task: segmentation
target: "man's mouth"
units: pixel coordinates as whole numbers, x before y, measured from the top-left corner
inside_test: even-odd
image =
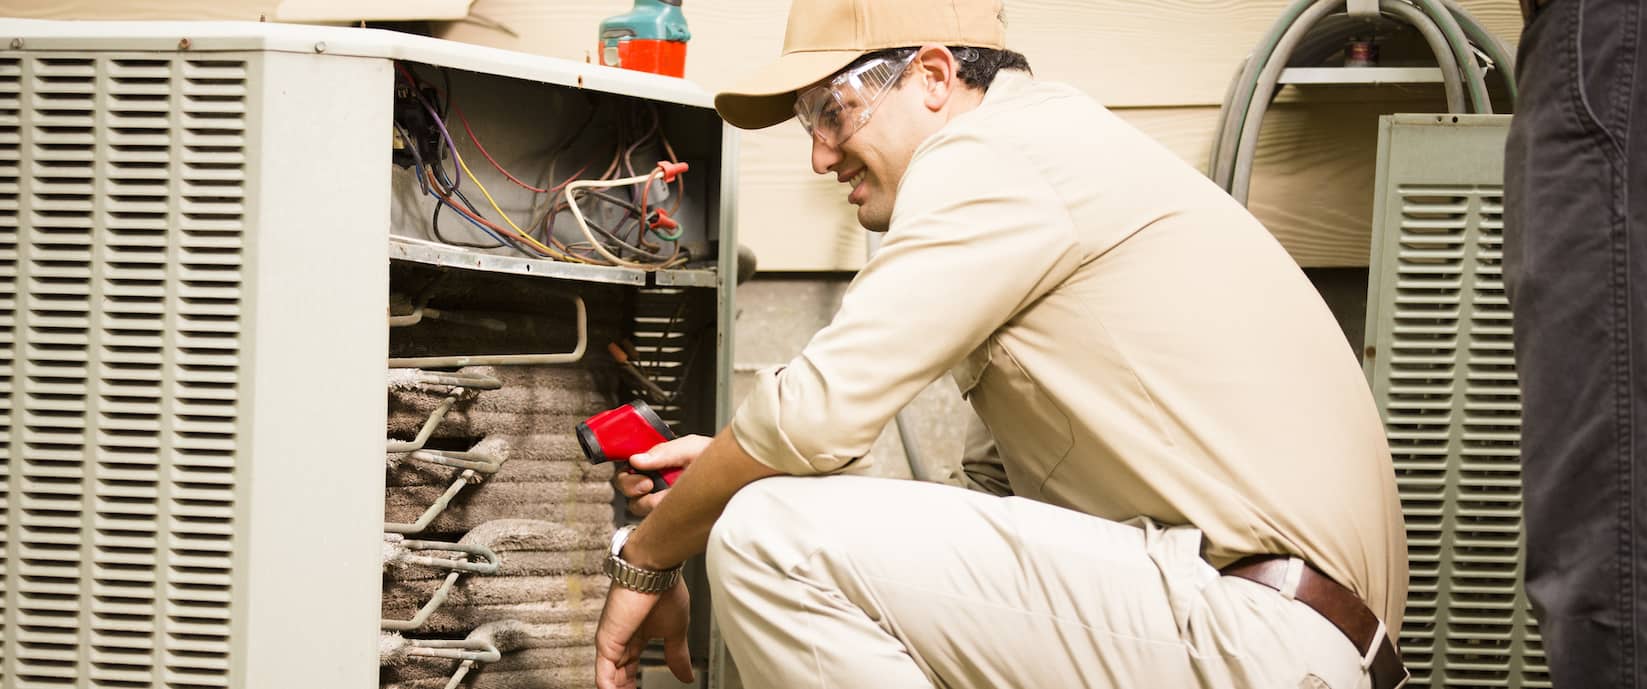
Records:
[[[861,198],[867,173],[867,169],[861,169],[851,177],[843,181],[848,184],[850,188],[847,199],[848,203],[858,204],[862,202]]]

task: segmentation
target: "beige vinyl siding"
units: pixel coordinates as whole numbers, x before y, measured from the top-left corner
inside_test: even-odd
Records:
[[[1289,0],[1008,0],[1009,45],[1027,55],[1040,78],[1069,82],[1088,92],[1198,168],[1204,167],[1221,98],[1236,65],[1252,48]],[[1358,266],[1367,264],[1377,115],[1392,112],[1433,112],[1443,109],[1439,86],[1417,87],[1287,89],[1265,126],[1252,185],[1251,207],[1303,266]],[[738,213],[741,241],[756,250],[763,271],[851,270],[862,263],[862,231],[857,226],[843,186],[810,172],[806,139],[792,123],[742,136]],[[630,0],[475,0],[471,20],[442,25],[436,30],[443,37],[577,60],[590,58],[599,20],[628,10]],[[780,0],[693,0],[683,6],[693,31],[686,76],[711,90],[727,85],[780,51],[788,3]],[[0,0],[0,15],[35,17],[257,19],[260,14],[273,15],[277,0]],[[1483,23],[1513,46],[1521,30],[1517,0],[1461,0]]]

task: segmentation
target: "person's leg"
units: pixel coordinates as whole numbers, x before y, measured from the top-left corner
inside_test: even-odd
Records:
[[[877,478],[766,478],[737,494],[711,535],[708,557],[716,618],[747,687],[760,688],[901,687],[1295,687],[1310,673],[1341,678],[1332,689],[1354,689],[1360,673],[1352,646],[1314,612],[1246,582],[1227,584],[1198,557],[1199,533],[1192,529],[1163,530],[1116,523],[1020,498],[997,498],[952,487]]]
[[[1522,38],[1518,79],[1522,91],[1506,152],[1506,275],[1514,316],[1515,345],[1523,398],[1522,477],[1527,539],[1525,581],[1538,617],[1556,686],[1601,689],[1647,687],[1642,643],[1647,505],[1647,418],[1647,407],[1647,225],[1647,114],[1642,35],[1647,25],[1640,3],[1626,0],[1557,0],[1535,16]]]

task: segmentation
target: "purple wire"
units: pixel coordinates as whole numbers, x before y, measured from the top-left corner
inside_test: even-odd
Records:
[[[448,146],[452,154],[455,163],[459,160],[454,142],[447,129],[446,125],[432,106],[423,99],[420,94],[419,100],[434,120],[437,126]]]
[[[437,112],[423,96],[416,82],[411,80],[408,72],[401,74],[407,79],[412,92],[434,120],[453,157],[454,162],[459,161],[454,141],[450,135],[444,122]],[[454,190],[461,182],[461,175],[457,175],[457,184],[454,184]],[[451,99],[451,94],[447,93],[447,98]]]

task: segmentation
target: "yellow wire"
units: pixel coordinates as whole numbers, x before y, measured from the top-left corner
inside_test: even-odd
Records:
[[[544,245],[518,226],[499,205],[477,177],[470,170],[461,156],[454,149],[453,154],[463,172],[480,190],[485,198],[510,227],[526,242],[548,255],[568,261],[586,263],[578,258],[563,254],[550,247]]]

